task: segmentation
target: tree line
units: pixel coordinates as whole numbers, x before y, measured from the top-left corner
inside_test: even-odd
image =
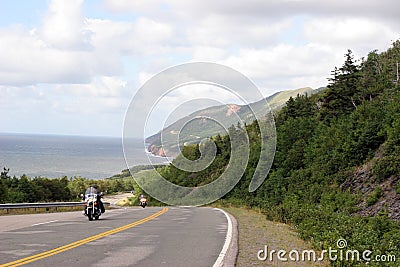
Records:
[[[9,169],[3,168],[0,178],[0,203],[13,203],[36,202],[69,201],[75,201],[80,200],[80,194],[84,193],[86,189],[91,185],[96,185],[100,191],[108,193],[131,191],[136,187],[136,183],[130,178],[125,176],[121,177],[115,177],[111,179],[96,180],[79,177],[75,177],[67,178],[66,176],[59,178],[36,177],[32,178],[25,175],[18,177],[9,175]]]

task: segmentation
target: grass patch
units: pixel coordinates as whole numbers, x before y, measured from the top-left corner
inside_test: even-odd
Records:
[[[258,266],[330,266],[329,261],[319,262],[301,262],[290,262],[292,261],[284,262],[278,261],[275,253],[274,261],[272,262],[267,259],[266,261],[262,261],[258,260],[257,255],[258,251],[263,249],[266,244],[270,252],[273,249],[278,250],[282,249],[288,252],[294,249],[298,250],[300,252],[309,249],[313,249],[311,245],[300,238],[295,231],[285,224],[266,220],[266,217],[262,213],[252,210],[244,208],[222,208],[237,218],[239,231],[239,251],[237,261],[237,267]]]
[[[115,204],[118,206],[134,206],[136,205],[135,200],[136,202],[136,197],[126,197],[128,198],[124,198],[120,200]]]
[[[76,211],[80,211],[84,208],[81,206],[76,206],[74,207],[52,207],[34,208],[14,209],[0,209],[0,216],[7,215],[14,215],[31,214],[46,213],[63,212]]]

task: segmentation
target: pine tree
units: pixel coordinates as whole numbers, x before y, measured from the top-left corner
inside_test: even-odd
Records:
[[[7,191],[8,193],[7,184],[7,180],[11,179],[10,178],[9,174],[8,176],[9,169],[5,168],[3,168],[3,170],[0,174],[0,203],[2,203],[6,201],[7,199]]]
[[[358,96],[359,92],[360,76],[360,68],[355,63],[353,54],[351,50],[349,50],[345,55],[345,61],[342,67],[333,71],[333,78],[329,79],[331,83],[326,91],[322,96],[321,99],[320,119],[328,121],[343,114],[347,114],[356,109],[360,101]]]

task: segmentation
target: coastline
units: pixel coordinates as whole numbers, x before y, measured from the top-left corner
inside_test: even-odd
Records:
[[[6,167],[10,169],[9,175],[19,177],[25,175],[32,178],[36,177],[59,178],[65,176],[69,178],[76,177],[82,177],[90,179],[101,179],[108,178],[128,168],[125,160],[121,138],[78,136],[54,135],[11,133],[0,133],[0,168]],[[147,150],[143,148],[143,140],[138,139],[133,141],[131,146],[129,166],[164,164],[170,162],[165,158],[151,153],[151,158]]]

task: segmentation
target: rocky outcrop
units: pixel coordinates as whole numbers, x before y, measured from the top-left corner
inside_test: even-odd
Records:
[[[377,182],[373,175],[370,173],[374,162],[373,160],[355,169],[340,187],[344,190],[350,190],[351,193],[360,194],[362,199],[358,205],[359,210],[355,213],[362,216],[373,216],[378,214],[382,211],[387,212],[389,217],[396,221],[400,221],[400,194],[397,193],[395,189],[396,184],[400,181],[400,176],[393,176],[388,178],[381,182]],[[380,193],[376,200],[376,202],[372,204],[367,201],[373,196],[377,189],[378,189]]]
[[[153,144],[151,145],[147,148],[148,152],[156,156],[166,157],[166,154],[163,148],[157,146]]]
[[[226,115],[227,117],[233,115],[231,114],[236,113],[240,111],[241,107],[235,104],[230,104],[229,106],[228,104],[228,109],[226,113]]]

